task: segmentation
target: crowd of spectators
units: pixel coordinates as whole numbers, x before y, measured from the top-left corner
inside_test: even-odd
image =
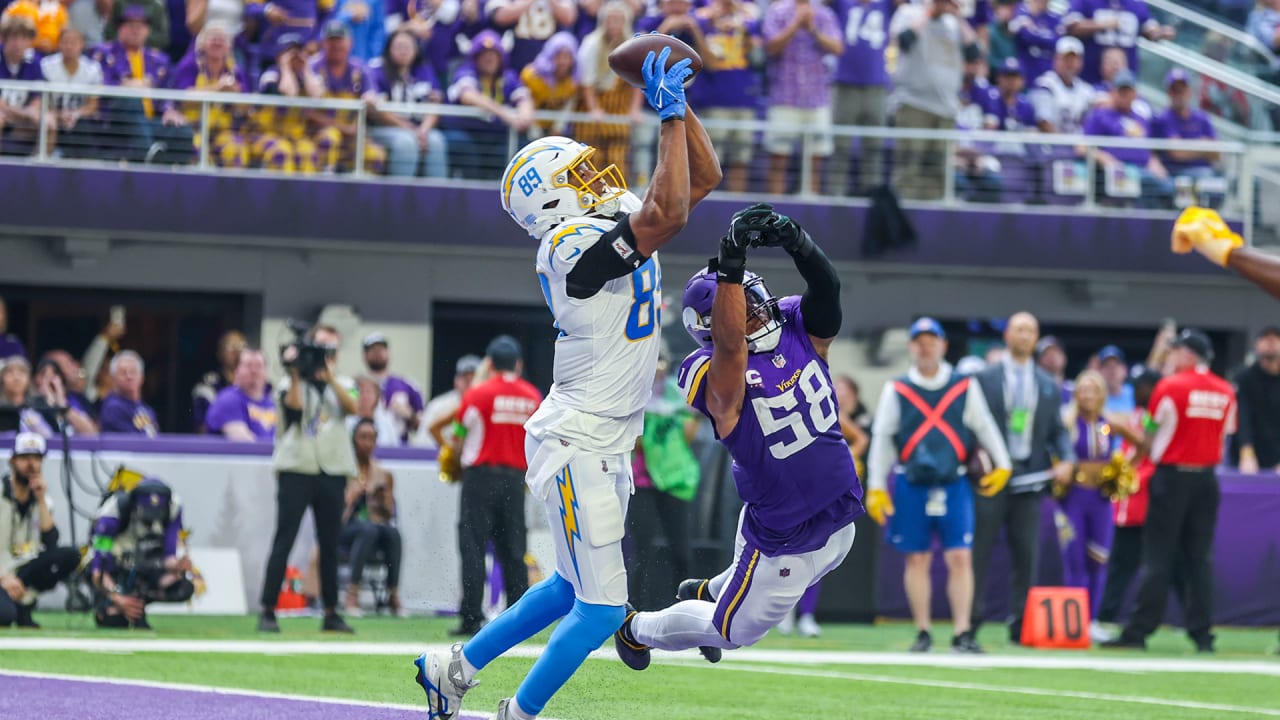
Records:
[[[961,128],[1185,139],[1213,138],[1212,126],[1191,99],[1191,78],[1179,71],[1166,82],[1175,122],[1159,121],[1136,93],[1137,39],[1171,40],[1174,30],[1155,21],[1143,0],[1075,0],[1063,14],[1046,0],[957,2],[953,0],[694,0],[291,0],[279,3],[235,0],[70,0],[66,3],[0,0],[0,79],[51,80],[86,86],[86,94],[56,97],[46,145],[55,155],[177,164],[195,161],[202,122],[200,103],[93,98],[92,85],[365,100],[369,127],[362,152],[365,170],[401,176],[495,178],[506,162],[510,130],[520,137],[565,132],[599,148],[605,161],[646,168],[652,130],[640,131],[639,92],[611,73],[607,53],[635,32],[668,32],[698,49],[706,68],[690,92],[691,101],[712,120],[768,120],[769,128],[759,139],[766,190],[779,193],[794,189],[798,152],[808,152],[809,188],[831,194],[865,194],[884,183],[888,166],[900,195],[932,199],[942,195],[945,144],[935,139],[899,139],[890,155],[886,142],[830,133],[832,124],[939,130]],[[355,112],[226,104],[208,108],[209,159],[217,165],[302,173],[351,171],[357,157]],[[1216,171],[1217,157],[1178,158],[1179,152],[1106,151],[1099,180],[1104,195],[1149,206],[1172,206],[1176,177],[1197,181]],[[1026,157],[1041,176],[1053,162],[1077,159],[1084,149],[1063,147],[1042,158],[1040,148],[1006,143],[958,147],[957,184],[971,200],[1001,200],[1001,157]],[[0,97],[4,153],[27,154],[38,149],[39,97],[34,93],[8,89]],[[746,191],[758,137],[742,129],[712,129],[730,190]],[[381,112],[377,102],[454,104],[483,111],[482,117]],[[1250,29],[1273,45],[1278,14],[1266,5],[1251,18]],[[1080,168],[1062,161],[1060,192],[1079,195]],[[534,121],[534,110],[593,115],[592,122]]]

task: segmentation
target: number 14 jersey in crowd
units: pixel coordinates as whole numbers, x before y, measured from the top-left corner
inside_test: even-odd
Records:
[[[740,497],[746,505],[742,533],[767,555],[800,554],[824,547],[830,535],[862,515],[861,490],[852,456],[840,430],[837,404],[826,361],[819,356],[803,326],[798,295],[782,298],[778,306],[784,319],[779,342],[774,351],[749,354],[747,363],[745,399],[739,421],[727,435],[717,435],[733,457],[733,474]],[[706,388],[712,350],[703,348],[689,355],[680,367],[679,384],[689,404],[707,416]]]

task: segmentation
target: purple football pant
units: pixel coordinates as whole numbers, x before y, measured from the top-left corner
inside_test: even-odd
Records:
[[[1090,600],[1090,617],[1096,617],[1105,587],[1106,569],[1114,533],[1114,522],[1111,502],[1095,489],[1074,484],[1060,503],[1060,509],[1068,525],[1059,532],[1065,586],[1087,588]]]

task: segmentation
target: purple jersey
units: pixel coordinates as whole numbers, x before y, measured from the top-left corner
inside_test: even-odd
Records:
[[[1052,69],[1057,40],[1063,33],[1062,16],[1047,10],[1041,14],[1033,14],[1025,2],[1018,7],[1014,16],[1007,27],[1014,40],[1018,59],[1023,69],[1024,76],[1029,81],[1033,81]]]
[[[375,58],[368,66],[370,87],[376,90],[383,98],[395,103],[424,103],[429,101],[433,93],[437,95],[438,101],[443,99],[438,88],[433,68],[428,63],[421,63],[404,77],[391,77],[383,64],[382,58]]]
[[[1037,126],[1036,112],[1032,104],[1025,94],[1020,94],[1014,97],[1011,102],[995,93],[989,106],[987,118],[993,121],[996,129],[1014,132],[1025,132],[1034,131]]]
[[[382,404],[386,407],[391,407],[392,403],[397,401],[398,397],[403,396],[409,407],[416,413],[421,413],[425,406],[422,394],[415,386],[406,379],[393,375],[388,375],[384,380],[381,387]],[[397,424],[400,428],[400,436],[401,442],[407,443],[409,431],[397,417]]]
[[[961,90],[961,108],[956,117],[956,125],[958,129],[979,130],[984,129],[986,120],[991,116],[995,104],[1000,100],[997,92],[984,77],[979,76],[974,78],[970,84]]]
[[[10,357],[17,356],[25,358],[26,354],[25,345],[15,336],[8,333],[0,333],[0,362]]]
[[[1121,137],[1137,139],[1150,137],[1150,118],[1136,112],[1132,107],[1128,113],[1122,113],[1112,108],[1103,107],[1095,109],[1085,120],[1083,131],[1086,135]],[[1101,148],[1122,162],[1145,167],[1150,158],[1151,150],[1143,148],[1110,148]]]
[[[238,387],[232,386],[221,391],[210,407],[205,418],[205,426],[210,433],[221,433],[226,425],[232,422],[243,422],[253,434],[256,440],[269,442],[273,440],[277,419],[276,406],[268,388],[261,399],[253,400]]]
[[[170,65],[168,57],[161,52],[151,48],[142,48],[142,78],[135,75],[130,60],[128,51],[118,41],[99,46],[92,51],[91,58],[102,67],[105,85],[121,85],[124,79],[148,79],[152,88],[168,88]]]
[[[495,22],[494,17],[498,11],[507,6],[513,4],[512,0],[487,0],[484,4],[484,14],[490,26],[502,32],[510,30],[513,41],[510,52],[509,66],[518,72],[535,59],[548,39],[557,32],[563,30],[573,30],[572,26],[560,26],[554,15],[551,0],[534,0],[520,16],[513,25],[500,26]]]
[[[835,8],[844,43],[844,51],[837,63],[834,78],[836,83],[855,86],[887,86],[888,78],[885,63],[885,51],[889,21],[892,15],[893,7],[888,0],[841,0]]]
[[[529,97],[528,91],[520,81],[518,75],[513,71],[505,70],[496,76],[483,78],[478,75],[473,65],[467,63],[459,67],[448,90],[448,98],[450,102],[459,103],[463,92],[468,89],[472,89],[492,99],[500,105],[514,107],[523,99]],[[473,130],[506,133],[506,125],[496,117],[488,120],[469,117],[445,117],[442,123],[445,127]]]
[[[804,553],[823,547],[831,534],[862,515],[861,490],[852,458],[840,430],[837,407],[826,361],[819,356],[803,326],[798,295],[782,299],[779,305],[784,321],[775,351],[750,354],[747,361],[746,388],[743,409],[736,426],[720,440],[732,455],[735,484],[746,507],[742,533],[767,555]],[[706,402],[705,378],[710,366],[711,350],[703,348],[689,355],[680,368],[679,384],[691,406],[710,417]]]
[[[1147,6],[1143,0],[1073,0],[1071,9],[1063,20],[1065,28],[1080,20],[1093,20],[1099,22],[1117,21],[1119,28],[1098,32],[1082,41],[1085,48],[1084,62],[1081,77],[1091,83],[1101,82],[1101,55],[1107,48],[1116,47],[1125,50],[1129,69],[1136,75],[1138,71],[1137,40],[1145,26],[1153,22]]]
[[[708,51],[716,58],[718,66],[715,70],[704,72],[693,86],[697,88],[696,98],[699,107],[714,108],[755,108],[759,103],[760,89],[759,76],[750,66],[751,41],[760,41],[760,22],[747,17],[741,10],[733,14],[713,19],[706,17],[705,11],[699,11],[699,22]]]
[[[1197,140],[1216,139],[1216,133],[1208,116],[1203,110],[1191,109],[1185,118],[1170,108],[1157,115],[1151,122],[1150,134],[1151,138]],[[1211,167],[1211,162],[1204,158],[1187,161],[1179,161],[1168,158],[1167,153],[1163,160],[1168,170],[1176,175],[1178,170],[1200,167]]]
[[[969,22],[974,29],[990,24],[992,16],[991,0],[959,0],[958,3],[960,16]]]
[[[1120,437],[1106,420],[1087,421],[1083,418],[1077,418],[1073,432],[1075,453],[1079,461],[1109,461],[1114,451],[1120,449]]]
[[[40,68],[39,59],[34,51],[29,49],[23,56],[21,61],[16,65],[10,65],[0,56],[0,80],[17,80],[38,82],[44,80],[43,74]],[[38,93],[22,90],[6,89],[0,92],[0,99],[8,105],[17,107],[24,106],[33,99],[39,97]],[[0,45],[0,53],[4,46]]]
[[[144,403],[131,401],[116,393],[111,393],[103,399],[99,417],[101,430],[105,432],[139,434],[154,436],[158,431],[158,424],[153,410]]]

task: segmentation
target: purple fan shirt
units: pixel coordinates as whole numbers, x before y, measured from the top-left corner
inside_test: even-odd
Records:
[[[1027,132],[1035,129],[1037,125],[1036,113],[1034,107],[1025,94],[1020,94],[1014,97],[1010,103],[997,93],[993,94],[991,103],[988,108],[988,117],[994,120],[997,129],[1014,132]]]
[[[402,103],[421,103],[428,102],[430,95],[438,90],[433,68],[427,63],[421,63],[415,68],[411,69],[407,77],[391,80],[381,58],[377,58],[368,65],[369,86],[391,102]]]
[[[1087,116],[1083,128],[1083,133],[1087,135],[1120,137],[1138,139],[1150,137],[1150,119],[1136,112],[1132,108],[1126,113],[1122,113],[1115,109],[1103,107],[1096,109]],[[1145,167],[1150,160],[1151,150],[1142,148],[1111,148],[1103,147],[1102,149],[1124,163]]]
[[[835,83],[854,86],[887,86],[888,76],[885,64],[885,48],[887,43],[889,22],[893,12],[893,7],[888,0],[872,0],[865,2],[858,0],[840,0],[836,8],[838,23],[843,32],[844,51],[837,63],[834,78]]]
[[[732,430],[720,439],[734,460],[732,469],[738,492],[746,506],[742,531],[745,538],[767,555],[806,553],[824,546],[832,534],[863,514],[862,491],[848,447],[841,434],[836,404],[827,364],[817,352],[804,328],[798,295],[784,298],[777,305],[783,320],[779,342],[774,351],[749,354],[747,362],[747,387],[741,416]],[[680,367],[679,384],[692,406],[708,417],[705,377],[712,351],[704,347],[689,355]]]
[[[712,108],[753,108],[759,105],[760,86],[758,74],[750,67],[751,40],[760,38],[760,22],[746,18],[741,11],[735,15],[714,20],[704,17],[698,18],[708,50],[718,59],[720,67],[713,71],[704,71],[691,88],[697,88],[696,100],[699,107]]]
[[[133,77],[127,51],[118,41],[98,46],[90,55],[102,67],[105,85],[121,85],[123,80]],[[168,57],[158,50],[151,48],[142,48],[144,78],[151,81],[151,88],[168,88],[170,65]]]
[[[528,91],[522,84],[514,71],[504,70],[496,77],[485,79],[480,78],[472,64],[467,63],[459,67],[448,90],[449,102],[458,103],[463,91],[468,88],[474,89],[503,105],[513,107],[522,99],[528,97]],[[489,120],[474,118],[442,117],[442,124],[448,127],[485,132],[506,132],[506,125],[496,117]]]
[[[103,399],[99,415],[100,429],[105,432],[136,434],[155,436],[158,431],[158,423],[153,410],[144,403],[131,401],[116,393],[111,393]]]
[[[277,49],[277,39],[282,35],[289,33],[299,33],[304,40],[311,40],[318,25],[318,0],[272,0],[268,2],[249,0],[245,3],[245,23],[256,21],[263,28],[258,45],[260,58],[275,60]],[[288,16],[287,22],[279,24],[269,24],[264,17],[265,6],[269,4],[280,9]]]
[[[1216,139],[1216,133],[1208,116],[1204,111],[1192,108],[1186,118],[1178,114],[1170,107],[1151,120],[1150,134],[1151,138],[1201,140]],[[1173,175],[1179,170],[1211,166],[1211,162],[1204,158],[1188,161],[1177,161],[1164,157],[1164,164]]]
[[[26,350],[24,345],[17,337],[12,334],[6,333],[0,333],[0,361],[15,356],[26,357]]]
[[[1107,48],[1116,47],[1125,50],[1129,69],[1136,75],[1138,71],[1137,40],[1144,27],[1154,22],[1144,0],[1073,0],[1071,8],[1063,20],[1064,27],[1068,28],[1075,22],[1082,20],[1105,22],[1115,19],[1120,24],[1117,29],[1101,31],[1082,40],[1085,50],[1083,68],[1080,76],[1087,81],[1095,84],[1101,82],[1101,55]]]
[[[807,109],[823,108],[830,105],[830,90],[827,83],[828,73],[822,59],[826,55],[812,32],[803,29],[798,31],[778,56],[770,57],[768,62],[769,94],[768,100],[770,105]],[[779,0],[768,7],[762,26],[763,36],[767,41],[782,34],[796,14],[797,0]],[[829,7],[812,1],[818,33],[827,36],[841,36],[835,14]]]
[[[37,82],[45,80],[40,67],[39,59],[33,50],[28,50],[17,65],[11,65],[0,56],[0,80],[12,80]],[[33,99],[39,97],[39,93],[22,90],[6,89],[0,92],[0,100],[11,106],[24,106]],[[4,47],[0,44],[0,54]]]
[[[493,18],[497,11],[508,5],[513,4],[513,0],[487,0],[484,4],[484,13],[489,26],[501,33],[511,31],[513,40],[508,66],[519,72],[538,55],[546,41],[557,32],[563,30],[573,31],[573,26],[561,26],[556,22],[551,5],[551,0],[535,0],[514,24],[509,26],[498,26]]]
[[[959,0],[958,4],[961,17],[967,20],[974,29],[990,24],[992,16],[992,10],[990,0]]]
[[[1008,26],[1008,31],[1014,40],[1018,59],[1022,66],[1024,74],[1028,81],[1033,81],[1052,69],[1057,39],[1063,35],[1063,17],[1048,10],[1039,15],[1033,14],[1025,2],[1020,4]]]
[[[170,75],[168,88],[177,89],[187,89],[196,88],[200,79],[201,69],[199,62],[194,54],[188,54],[179,62]],[[244,68],[239,66],[228,66],[226,74],[232,75],[239,84],[239,92],[246,92],[252,88]]]
[[[416,413],[421,413],[425,406],[424,399],[421,392],[409,381],[401,377],[389,374],[382,383],[381,394],[383,405],[389,408],[398,395],[404,395],[410,407]],[[401,441],[407,443],[408,439],[408,429],[401,427]],[[401,424],[397,418],[397,424]]]
[[[233,422],[244,422],[257,441],[271,442],[273,439],[278,418],[275,403],[268,387],[260,400],[254,400],[238,387],[232,386],[221,391],[210,407],[204,421],[209,432],[221,434],[227,424]]]
[[[984,122],[993,112],[995,105],[999,100],[998,93],[985,78],[980,76],[974,78],[967,88],[961,88],[961,109],[956,118],[957,129],[979,130],[984,129]]]

